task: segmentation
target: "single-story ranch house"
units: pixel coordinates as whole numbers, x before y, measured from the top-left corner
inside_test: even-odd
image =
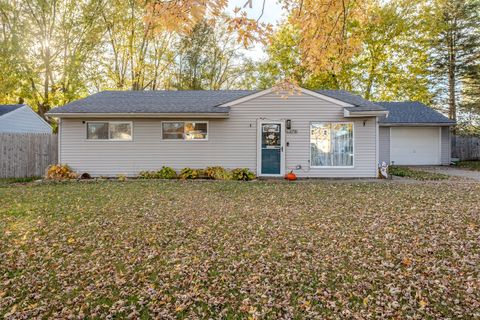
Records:
[[[299,177],[377,177],[378,163],[393,161],[397,164],[450,164],[450,126],[455,123],[420,103],[373,103],[343,90],[326,90],[312,91],[304,89],[286,97],[271,89],[261,91],[235,90],[211,91],[105,91],[51,110],[47,115],[59,119],[59,162],[70,165],[76,172],[87,172],[94,176],[136,175],[143,170],[158,170],[164,165],[179,170],[185,167],[202,168],[209,166],[222,166],[228,169],[247,168],[262,176],[281,176],[292,169]]]

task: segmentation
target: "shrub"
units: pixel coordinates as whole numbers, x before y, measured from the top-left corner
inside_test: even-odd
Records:
[[[205,170],[205,174],[206,178],[210,179],[219,180],[229,180],[231,179],[231,175],[227,170],[222,167],[218,166],[214,166],[212,167],[207,167]]]
[[[175,170],[169,167],[163,166],[161,170],[157,171],[143,171],[139,172],[138,177],[138,178],[143,179],[174,179],[178,176]]]
[[[157,172],[158,177],[161,179],[175,179],[177,176],[177,174],[175,170],[169,167],[163,166],[162,169]]]
[[[200,175],[201,171],[199,170],[194,169],[190,168],[185,168],[183,169],[182,169],[179,175],[179,178],[182,179],[197,179]]]
[[[76,179],[78,175],[74,172],[72,170],[68,165],[64,164],[55,164],[57,165],[52,165],[48,167],[47,172],[46,179],[57,180]]]
[[[195,169],[195,170],[197,173],[197,178],[205,179],[207,178],[206,174],[206,170],[204,169]]]
[[[138,178],[143,179],[158,179],[158,175],[157,172],[153,171],[142,171],[138,173]]]
[[[254,179],[256,178],[255,174],[246,168],[236,168],[238,169],[233,169],[231,172],[233,181],[234,180],[245,181],[249,181]]]
[[[123,182],[127,180],[127,177],[124,175],[118,175],[117,177],[118,181]]]

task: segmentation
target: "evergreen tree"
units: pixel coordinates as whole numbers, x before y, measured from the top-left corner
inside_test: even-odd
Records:
[[[448,98],[448,114],[450,119],[456,120],[461,101],[465,101],[469,104],[470,99],[475,95],[479,95],[475,91],[467,88],[472,88],[472,84],[477,83],[480,73],[477,71],[480,57],[480,0],[438,0],[435,4],[436,30],[436,34],[433,45],[433,51],[434,72],[440,82],[447,86]]]

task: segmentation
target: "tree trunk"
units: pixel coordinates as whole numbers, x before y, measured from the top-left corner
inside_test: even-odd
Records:
[[[447,38],[449,51],[448,56],[448,79],[449,97],[448,101],[449,107],[449,119],[456,121],[457,116],[456,105],[456,94],[455,90],[456,86],[456,56],[455,39],[454,34],[450,34]],[[452,127],[452,134],[455,135],[455,127]]]
[[[455,58],[453,54],[450,55],[448,70],[449,95],[449,118],[453,120],[456,120],[456,103],[455,82],[456,79],[455,74]]]
[[[43,101],[39,105],[38,111],[39,115],[43,118],[45,118],[45,114],[49,109],[49,88],[50,82],[49,84],[50,66],[50,51],[49,44],[47,41],[45,48],[45,53],[44,57],[45,69],[44,90],[44,97]]]

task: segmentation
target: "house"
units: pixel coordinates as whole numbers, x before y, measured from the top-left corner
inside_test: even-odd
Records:
[[[379,126],[380,161],[402,165],[449,165],[451,161],[451,150],[450,127],[456,123],[427,106],[419,102],[377,102],[389,112],[388,117],[379,117]]]
[[[380,155],[387,154],[382,148],[388,145],[380,142],[380,129],[394,128],[393,124],[381,121],[388,118],[388,108],[342,90],[325,90],[313,91],[301,89],[299,93],[284,97],[273,89],[260,91],[233,90],[215,91],[105,91],[51,110],[47,115],[59,119],[59,162],[68,164],[78,172],[87,172],[94,176],[136,175],[141,170],[157,170],[165,165],[179,170],[185,167],[202,168],[209,166],[222,166],[226,168],[248,168],[261,176],[283,176],[286,171],[294,170],[299,177],[376,177]],[[395,158],[397,151],[387,153]],[[397,133],[393,130],[389,136],[395,137]]]
[[[0,133],[52,133],[52,127],[42,118],[27,105],[19,104],[14,105],[0,105]]]

